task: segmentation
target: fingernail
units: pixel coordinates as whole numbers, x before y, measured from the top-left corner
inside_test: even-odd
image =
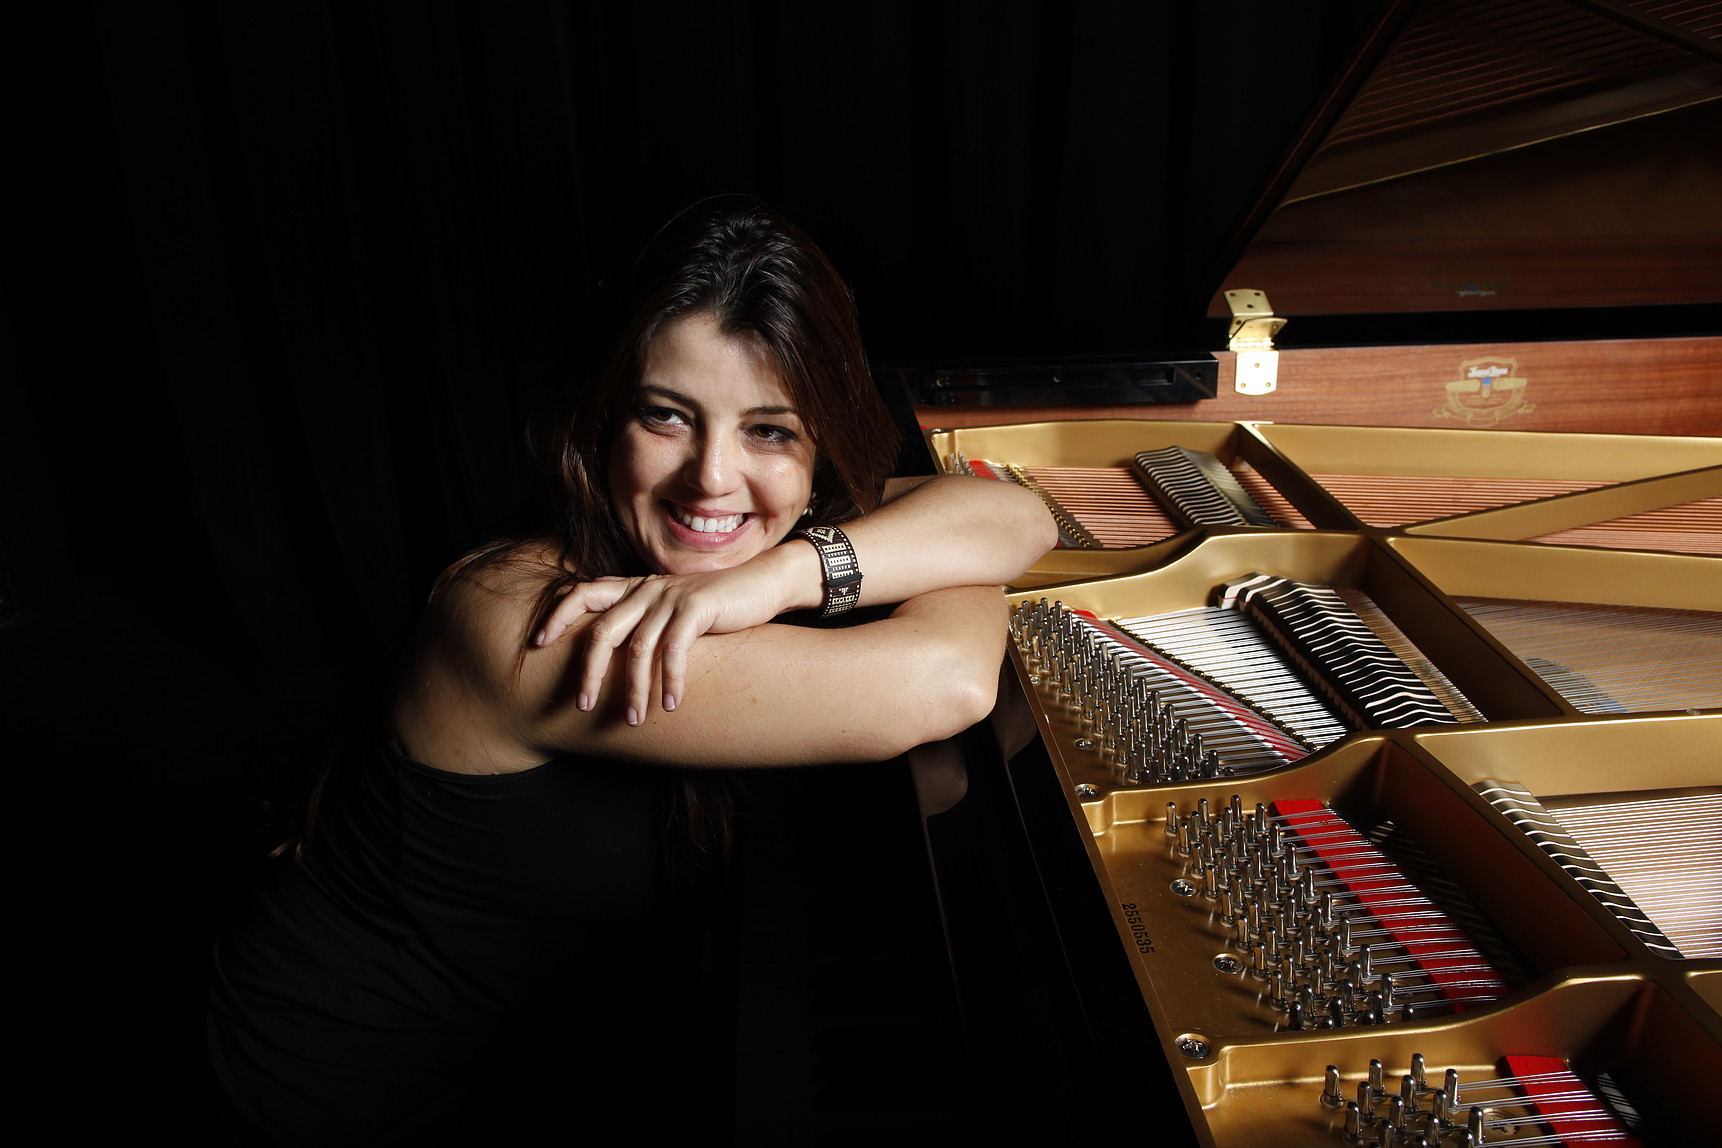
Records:
[[[626,717],[627,723],[631,726],[637,726],[640,722],[640,717],[637,709],[629,706]]]
[[[577,708],[582,711],[590,711],[592,702],[588,694],[583,693],[579,693],[576,700]]]
[[[677,703],[677,699],[672,694],[665,694],[663,702],[663,707],[666,712],[675,710]]]
[[[533,645],[541,647],[545,644],[546,634],[544,630],[540,630],[535,633],[533,637]]]

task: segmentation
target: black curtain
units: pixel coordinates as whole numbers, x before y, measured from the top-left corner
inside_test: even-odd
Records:
[[[143,1024],[105,1014],[88,984],[201,968],[195,931],[164,922],[163,888],[190,921],[243,881],[212,861],[266,838],[314,760],[325,716],[391,658],[438,568],[515,516],[533,488],[521,427],[559,402],[603,349],[602,288],[660,222],[697,196],[746,189],[779,205],[822,243],[854,285],[874,361],[905,364],[1018,354],[1149,351],[1208,341],[1195,281],[1378,0],[1305,4],[894,0],[840,5],[741,0],[689,3],[67,0],[9,17],[0,50],[12,89],[3,194],[10,306],[0,311],[0,745],[25,782],[10,843],[42,984],[41,1095],[77,1095],[65,1065],[91,1080],[151,1055]],[[82,892],[138,906],[98,921],[80,913]]]
[[[89,3],[61,5],[10,48],[34,98],[18,117],[29,146],[11,178],[25,295],[13,341],[12,482],[4,549],[11,607],[29,609],[115,571],[67,570],[67,548],[102,546],[134,581],[140,555],[165,596],[223,605],[221,623],[272,673],[293,674],[397,636],[433,571],[505,520],[529,485],[520,427],[577,381],[603,345],[593,316],[597,290],[662,219],[701,194],[745,188],[779,204],[820,240],[854,282],[875,361],[1168,348],[1198,339],[1193,281],[1373,5],[989,3],[442,3]]]

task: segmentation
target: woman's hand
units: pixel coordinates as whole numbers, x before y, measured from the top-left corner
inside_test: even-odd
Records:
[[[798,599],[793,588],[797,580],[818,585],[818,560],[810,545],[774,549],[738,567],[705,573],[624,578],[607,577],[576,585],[556,605],[533,640],[540,647],[556,642],[576,620],[589,613],[602,615],[588,627],[575,700],[581,710],[591,710],[616,651],[626,644],[627,722],[637,726],[648,709],[655,668],[662,667],[662,709],[672,712],[684,697],[688,654],[695,640],[705,633],[731,633],[764,624],[786,610],[808,604]]]

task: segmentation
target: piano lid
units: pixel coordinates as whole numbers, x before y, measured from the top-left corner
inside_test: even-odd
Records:
[[[1276,315],[1292,317],[1287,341],[1299,342],[1297,316],[1485,312],[1681,306],[1674,309],[1691,333],[1722,332],[1722,271],[1722,3],[1717,0],[1405,0],[1388,4],[1277,165],[1259,199],[1203,283],[1209,317],[1226,317],[1225,289],[1263,289]],[[1403,335],[1386,341],[1418,341],[1407,319],[1387,325]]]

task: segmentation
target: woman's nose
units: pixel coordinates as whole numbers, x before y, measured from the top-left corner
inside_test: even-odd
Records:
[[[700,439],[688,464],[688,481],[695,489],[706,495],[724,494],[733,489],[736,479],[736,468],[733,452],[719,436],[707,436]]]

